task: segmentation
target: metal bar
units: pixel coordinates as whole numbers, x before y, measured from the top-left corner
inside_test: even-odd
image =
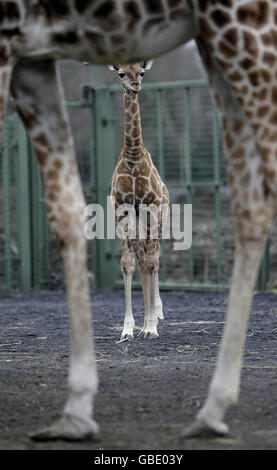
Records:
[[[192,171],[191,152],[190,129],[190,88],[186,87],[185,90],[185,176],[186,180],[185,183],[187,187],[187,204],[192,204],[192,193],[191,188],[192,184]],[[193,283],[194,275],[194,266],[193,245],[188,252],[189,274],[189,279],[191,283]]]
[[[21,260],[20,269],[20,283],[21,291],[28,292],[31,290],[32,279],[31,272],[31,225],[30,202],[29,166],[29,158],[27,137],[21,120],[18,117],[18,144],[19,148],[18,163],[19,184],[18,187],[18,203],[19,225],[18,229],[19,237],[19,244]]]
[[[216,258],[217,280],[220,285],[222,281],[222,255],[221,236],[220,197],[220,157],[219,152],[218,129],[219,129],[217,115],[216,111],[214,109],[213,116],[213,141],[214,157],[213,161],[214,165],[215,194],[215,202],[216,224]]]
[[[164,82],[148,83],[144,83],[143,88],[143,90],[147,91],[149,90],[166,89],[189,88],[209,87],[207,80],[204,80],[200,79],[202,80],[188,81],[180,81]],[[119,85],[113,85],[107,86],[103,85],[105,86],[98,86],[97,89],[101,90],[108,89],[112,92],[122,91],[122,87]]]
[[[219,181],[218,183],[214,181],[208,182],[192,181],[189,183],[188,184],[185,180],[181,182],[180,181],[168,180],[168,185],[173,188],[180,188],[178,187],[184,188],[185,184],[188,188],[197,187],[202,187],[221,186],[225,184],[225,182],[223,181]]]
[[[34,289],[39,289],[45,281],[48,256],[48,253],[46,247],[46,215],[46,208],[45,201],[43,197],[43,190],[39,166],[36,160],[35,154],[30,145],[29,149],[30,153],[30,160],[32,183],[31,187],[32,195],[32,262],[33,270],[32,275],[33,279],[32,282]]]
[[[91,83],[94,87],[99,85],[99,69],[98,67],[94,65],[90,65],[90,77]]]
[[[110,187],[115,164],[115,160],[113,140],[113,128],[111,120],[112,109],[111,100],[111,94],[109,89],[95,89],[95,127],[96,149],[96,159],[97,203],[101,205],[103,209],[106,208],[107,198],[110,192]],[[98,283],[99,287],[113,287],[115,280],[116,273],[114,269],[114,257],[113,240],[106,240],[105,238],[102,240],[96,239],[97,246],[98,262]],[[105,234],[107,225],[104,219],[105,229]],[[103,165],[103,156],[105,159],[105,165]]]
[[[66,104],[67,107],[74,107],[72,108],[77,107],[75,108],[89,107],[90,105],[82,101],[67,101]]]
[[[98,142],[99,138],[98,125],[98,106],[99,108],[97,93],[96,89],[94,87],[93,91],[94,99],[94,105],[91,109],[91,124],[92,134],[95,140],[91,144],[91,155],[93,152],[94,159],[91,163],[91,185],[95,187],[96,197],[96,201],[98,201],[99,194],[98,183],[97,185],[98,179],[99,155],[99,149]],[[95,247],[94,268],[95,278],[97,287],[99,287],[99,281],[101,277],[101,273],[99,241],[97,239],[93,241]],[[93,243],[89,243],[89,248],[93,251]]]
[[[95,107],[90,105],[90,117],[91,121],[90,130],[90,146],[89,150],[90,172],[90,183],[92,202],[96,201],[96,182],[97,166],[96,168],[97,163],[96,134],[96,124]],[[96,274],[99,265],[97,257],[98,250],[96,248],[96,243],[92,243],[88,242],[88,248],[90,255],[90,263],[89,268],[91,272]],[[93,97],[95,93],[93,89]],[[94,277],[97,278],[97,275]]]
[[[115,128],[114,124],[115,118],[115,104],[114,95],[110,92],[109,96],[110,108],[110,113],[111,135],[111,143],[110,141],[111,149],[111,158],[112,164],[109,183],[109,194],[110,196],[111,185],[113,172],[118,158],[118,156],[115,151],[116,146],[115,144],[116,140],[115,135]],[[113,287],[118,275],[119,268],[118,257],[118,239],[115,238],[114,240],[112,239],[109,240],[109,251],[112,257],[110,261],[111,265],[111,269],[113,270]],[[109,252],[108,255],[109,257]]]
[[[164,178],[164,152],[163,131],[163,97],[162,90],[157,90],[156,95],[156,107],[157,123],[157,127],[158,149],[159,172],[159,173],[162,179]]]
[[[11,290],[12,286],[12,274],[11,251],[11,215],[10,192],[10,170],[9,139],[9,126],[8,119],[5,119],[4,123],[3,132],[3,142],[2,161],[3,195],[4,204],[3,211],[4,235],[4,256],[5,276],[5,280],[8,290]]]
[[[143,89],[141,93],[144,91],[163,90],[193,88],[208,88],[209,84],[206,80],[196,80],[194,81],[176,81],[168,82],[146,83],[143,85]],[[108,91],[112,93],[122,92],[122,87],[119,85],[109,85],[111,86],[103,85],[92,85],[91,83],[87,84],[85,82],[82,86],[90,87],[95,90],[102,91]],[[75,101],[67,101],[66,105],[70,107],[86,107],[90,105],[83,101],[73,100]]]
[[[259,290],[264,291],[266,290],[269,277],[269,267],[270,251],[269,249],[270,245],[269,236],[268,238],[265,247],[263,256],[261,262],[258,276],[257,280],[256,287]]]
[[[156,106],[157,128],[158,150],[159,172],[162,179],[164,179],[164,149],[163,126],[163,90],[156,90]],[[167,272],[167,268],[165,246],[165,241],[162,239],[160,242],[161,249],[161,253],[160,260],[162,261],[160,271],[161,278],[164,282],[166,280]]]
[[[32,183],[31,188],[31,195],[32,217],[32,270],[32,274],[33,280],[32,284],[34,289],[39,289],[40,285],[40,264],[38,247],[39,243],[38,230],[38,223],[37,225],[38,218],[38,214],[39,196],[37,188],[38,178],[37,169],[35,165],[34,157],[33,152],[30,147],[29,150],[31,155],[30,162],[30,167]]]
[[[159,284],[160,290],[182,290],[201,291],[205,290],[206,291],[215,291],[228,290],[230,286],[226,284],[227,285],[223,284],[219,285],[217,284],[213,285],[193,283],[193,284],[178,283],[166,282],[160,282]],[[137,281],[133,281],[132,286],[132,288],[137,289],[141,289],[141,284]],[[115,284],[116,289],[117,288],[122,288],[124,285],[123,281],[118,280]]]

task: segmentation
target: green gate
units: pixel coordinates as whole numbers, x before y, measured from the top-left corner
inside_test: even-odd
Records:
[[[206,81],[201,80],[191,82],[145,83],[139,95],[144,143],[169,190],[171,203],[192,204],[193,229],[192,248],[185,252],[173,251],[173,240],[161,240],[160,281],[161,289],[219,289],[228,287],[231,274],[234,245],[233,225],[230,210],[230,197],[226,182],[224,159],[220,131],[216,113],[212,105]],[[46,217],[46,208],[39,170],[18,117],[14,114],[8,118],[5,127],[1,160],[2,172],[1,190],[2,204],[1,255],[2,259],[1,280],[5,290],[19,289],[24,290],[63,287],[63,270],[59,244],[55,237],[49,230]],[[67,103],[74,136],[78,161],[87,203],[97,202],[103,207],[106,215],[107,197],[110,192],[111,177],[123,142],[123,103],[121,86],[95,87],[84,84],[80,100]],[[94,286],[110,288],[123,286],[119,268],[120,246],[118,241],[106,239],[88,241],[89,267]],[[266,289],[269,276],[269,242],[261,267],[257,288]],[[134,286],[141,286],[136,272]]]
[[[15,289],[19,289],[24,292],[31,290],[31,271],[32,267],[31,258],[31,216],[29,204],[30,200],[29,173],[29,147],[24,129],[20,121],[14,113],[5,120],[4,126],[2,152],[0,156],[1,175],[0,190],[0,219],[1,255],[0,276],[1,290],[9,292]]]
[[[192,204],[193,229],[192,248],[186,252],[173,252],[173,240],[161,240],[160,287],[167,289],[195,289],[206,290],[227,288],[231,275],[234,247],[234,236],[229,193],[226,182],[225,165],[219,125],[216,112],[211,101],[207,82],[203,80],[145,84],[139,96],[142,119],[143,140],[169,190],[171,203]],[[94,125],[94,149],[97,201],[105,208],[106,198],[110,191],[111,177],[122,146],[124,124],[122,90],[121,86],[99,87],[92,88],[88,85],[83,88],[85,98],[91,106]],[[105,239],[97,241],[99,247],[98,280],[101,287],[124,286],[119,269],[120,249],[120,242]],[[257,287],[260,291],[266,289],[269,277],[269,242],[261,266]],[[140,287],[138,272],[132,286]]]

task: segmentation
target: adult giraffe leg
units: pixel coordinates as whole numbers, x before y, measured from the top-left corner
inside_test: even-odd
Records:
[[[252,127],[234,97],[227,92],[220,96],[221,105],[224,110],[224,136],[228,159],[227,166],[232,199],[232,208],[234,216],[236,229],[236,247],[228,312],[216,367],[210,386],[207,399],[197,416],[195,423],[185,431],[184,435],[190,437],[208,433],[228,434],[228,427],[224,421],[224,417],[229,406],[237,402],[239,394],[240,384],[241,364],[249,313],[251,306],[257,274],[266,239],[274,213],[274,199],[266,190],[267,183],[263,165],[263,160],[254,136]],[[216,89],[225,89],[222,82]]]
[[[184,436],[191,437],[207,433],[224,434],[228,434],[229,430],[227,425],[223,420],[226,412],[230,405],[235,404],[238,400],[240,384],[241,363],[249,313],[251,306],[253,291],[255,284],[256,276],[264,246],[264,236],[260,239],[254,240],[247,239],[237,243],[232,284],[227,316],[224,332],[216,367],[205,404],[197,415],[195,423],[184,432]]]
[[[33,435],[34,439],[83,439],[94,435],[99,428],[92,418],[92,402],[97,389],[97,376],[91,332],[91,324],[86,252],[86,241],[84,235],[84,200],[73,147],[73,141],[63,99],[63,94],[53,61],[42,61],[33,63],[19,63],[14,70],[12,86],[17,106],[27,129],[38,158],[41,168],[48,208],[49,221],[62,243],[65,269],[70,326],[71,348],[68,386],[69,393],[62,417],[59,421]]]

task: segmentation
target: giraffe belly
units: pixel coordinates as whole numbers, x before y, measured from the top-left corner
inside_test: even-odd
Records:
[[[75,8],[70,4],[42,4],[34,2],[33,6],[24,15],[20,28],[21,40],[14,49],[15,53],[21,57],[38,57],[69,58],[99,64],[106,64],[116,62],[126,63],[153,57],[159,55],[184,43],[193,37],[193,25],[186,1],[180,1],[178,7],[169,10],[160,2],[156,3],[160,10],[158,19],[153,22],[152,12],[145,16],[141,2],[136,2],[137,14],[121,8],[121,2],[100,2],[96,9],[95,2],[91,1],[82,6],[80,2],[75,2]],[[79,3],[80,12],[76,13],[77,3]]]

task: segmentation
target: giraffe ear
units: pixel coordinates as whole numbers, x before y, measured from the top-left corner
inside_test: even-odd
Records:
[[[108,66],[110,70],[114,71],[118,71],[120,69],[115,65],[110,65]]]
[[[153,58],[152,60],[144,61],[143,64],[142,64],[145,70],[150,70],[152,66],[153,62]]]

